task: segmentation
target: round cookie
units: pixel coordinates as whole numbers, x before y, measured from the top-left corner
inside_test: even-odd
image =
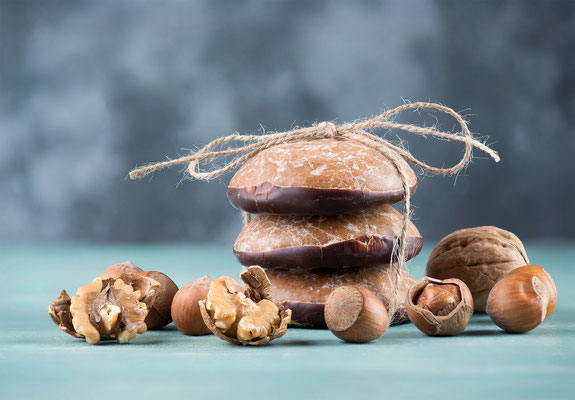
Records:
[[[330,293],[338,287],[351,285],[364,287],[376,294],[385,305],[389,306],[390,301],[394,295],[394,291],[397,267],[379,266],[352,268],[341,270],[315,270],[311,271],[295,270],[270,270],[265,271],[272,284],[270,289],[271,297],[277,302],[282,304],[284,308],[292,310],[292,324],[303,327],[326,328],[324,316],[324,308],[325,302]],[[400,323],[408,320],[405,304],[406,292],[415,280],[407,271],[403,270],[399,295],[402,301],[392,320],[392,323]]]
[[[242,265],[258,265],[265,268],[296,269],[331,268],[342,268],[391,263],[394,243],[400,234],[402,225],[402,215],[389,205],[384,205],[379,207],[331,217],[314,216],[304,217],[293,216],[259,215],[244,226],[234,245],[234,253]],[[407,260],[416,256],[422,248],[423,239],[415,226],[410,221],[407,233]]]
[[[227,196],[232,205],[247,212],[255,214],[300,215],[335,215],[385,204],[392,204],[402,200],[405,194],[399,174],[391,161],[378,151],[353,140],[322,139],[313,141],[286,143],[263,150],[244,164],[233,177],[227,189]],[[403,159],[399,159],[404,171],[406,171],[410,193],[414,193],[417,187],[417,178],[414,172]]]

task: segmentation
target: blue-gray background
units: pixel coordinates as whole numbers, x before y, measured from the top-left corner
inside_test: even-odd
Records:
[[[211,183],[185,181],[179,186],[181,175],[176,167],[140,181],[127,181],[127,172],[136,165],[186,153],[182,148],[193,148],[235,131],[282,130],[316,121],[333,120],[341,122],[375,114],[408,100],[438,101],[468,115],[473,130],[486,139],[503,157],[499,165],[481,155],[458,179],[424,176],[414,199],[416,223],[426,239],[433,241],[458,228],[492,223],[517,233],[522,239],[575,238],[575,78],[575,2],[557,1],[532,2],[394,1],[39,1],[0,1],[0,239],[24,241],[233,241],[241,226],[240,214],[227,203],[224,186],[230,175]],[[462,154],[461,146],[399,134],[416,156],[436,165],[452,165]],[[455,122],[439,118],[442,129],[452,129]],[[416,114],[398,120],[417,122]],[[424,114],[427,124],[435,121]]]

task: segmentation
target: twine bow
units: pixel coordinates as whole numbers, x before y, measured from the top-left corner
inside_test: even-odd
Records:
[[[322,122],[311,126],[283,132],[260,135],[245,135],[235,134],[218,138],[199,150],[187,156],[145,166],[132,170],[129,175],[131,179],[141,178],[157,170],[175,165],[189,163],[188,172],[190,177],[199,180],[210,180],[237,168],[263,150],[285,143],[323,139],[354,140],[379,151],[390,160],[400,175],[405,195],[404,202],[402,228],[399,240],[395,242],[392,259],[397,265],[395,276],[395,293],[388,308],[391,319],[401,302],[400,293],[402,271],[406,269],[405,265],[407,228],[410,220],[410,192],[407,179],[407,175],[400,158],[418,166],[429,173],[440,175],[452,175],[462,170],[472,160],[472,148],[476,147],[486,153],[497,162],[501,161],[499,155],[485,144],[474,138],[462,116],[450,108],[436,103],[417,102],[408,103],[385,112],[373,118],[336,125],[331,122]],[[397,129],[423,136],[432,136],[449,141],[465,142],[465,153],[458,163],[448,168],[437,168],[417,159],[407,150],[369,132],[378,128]],[[393,122],[390,118],[406,110],[431,109],[450,115],[459,123],[462,132],[454,133],[442,132],[433,128]],[[219,168],[205,172],[198,166],[200,161],[226,157],[232,155],[240,155]],[[213,152],[212,149],[230,142],[242,142],[247,144]]]

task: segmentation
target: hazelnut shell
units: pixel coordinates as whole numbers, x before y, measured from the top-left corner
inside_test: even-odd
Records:
[[[125,273],[129,273],[140,274],[144,271],[128,260],[127,262],[115,264],[109,267],[101,273],[100,278],[103,279],[107,279],[111,278],[114,279],[118,279],[121,275]]]
[[[177,285],[164,273],[157,271],[146,271],[139,274],[139,275],[151,278],[159,282],[160,286],[157,297],[149,311],[145,321],[149,329],[158,329],[172,322],[171,311],[171,305],[174,297],[178,290]]]
[[[509,275],[517,273],[525,273],[536,276],[548,287],[549,291],[549,300],[546,314],[546,318],[550,316],[553,312],[556,306],[557,292],[556,286],[552,278],[549,273],[539,266],[531,265],[528,265],[514,269],[509,274]]]
[[[456,335],[462,332],[467,325],[473,313],[473,299],[470,291],[464,282],[458,279],[449,279],[441,280],[425,277],[415,283],[409,290],[407,294],[407,312],[410,319],[417,328],[424,333],[431,336],[447,336]],[[444,316],[435,315],[430,311],[417,305],[417,300],[424,288],[431,283],[439,285],[446,284],[452,284],[458,287],[460,292],[461,300],[450,313]]]
[[[506,332],[515,333],[523,333],[531,330],[537,327],[547,316],[548,305],[551,294],[547,285],[535,275],[524,273],[510,274],[501,280],[494,286],[489,295],[487,305],[487,313],[494,323]]]
[[[202,317],[198,302],[206,299],[209,290],[210,284],[213,280],[210,276],[205,276],[189,283],[178,290],[173,299],[171,307],[171,312],[172,318],[178,330],[184,334],[194,336],[210,334],[211,330],[207,328]]]
[[[347,342],[354,343],[362,343],[374,340],[382,336],[387,330],[389,323],[388,315],[386,307],[376,295],[368,289],[357,286],[342,286],[333,291],[326,300],[325,309],[325,320],[328,327],[335,336]]]

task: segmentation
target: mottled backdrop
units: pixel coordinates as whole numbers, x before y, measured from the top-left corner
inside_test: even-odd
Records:
[[[525,239],[575,238],[575,80],[575,3],[566,1],[482,1],[197,1],[0,1],[0,240],[160,241],[232,241],[242,225],[239,213],[226,202],[225,187],[230,175],[211,183],[186,181],[178,185],[181,175],[176,168],[136,182],[125,178],[133,166],[177,155],[232,131],[282,130],[320,120],[344,121],[369,116],[407,101],[429,100],[443,103],[468,115],[473,130],[486,139],[503,157],[497,165],[476,150],[477,160],[458,178],[424,176],[414,199],[416,223],[429,242],[459,228],[491,223],[512,230]],[[462,146],[390,132],[388,138],[403,139],[415,155],[437,166],[450,165],[462,154]],[[440,118],[441,128],[452,129],[455,122]],[[420,117],[412,113],[399,121],[417,122]],[[431,116],[420,115],[427,124],[435,122]]]

